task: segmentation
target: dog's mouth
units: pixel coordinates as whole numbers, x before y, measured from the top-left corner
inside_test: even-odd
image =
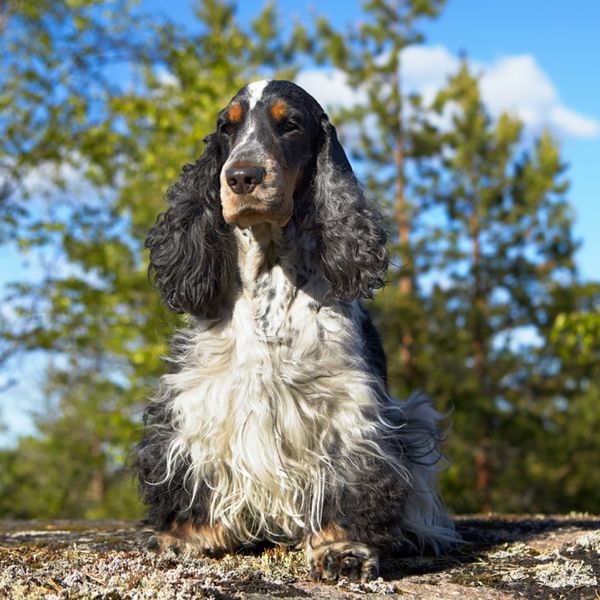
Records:
[[[262,223],[268,223],[282,227],[290,220],[292,212],[293,203],[287,200],[282,193],[280,200],[275,202],[271,201],[267,202],[263,200],[255,195],[239,195],[224,193],[221,198],[224,219],[228,224],[243,228],[250,227]]]

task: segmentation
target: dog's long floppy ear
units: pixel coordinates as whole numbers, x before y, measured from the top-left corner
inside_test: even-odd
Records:
[[[145,245],[150,251],[150,272],[158,289],[167,305],[176,312],[184,312],[198,316],[213,316],[227,300],[235,277],[235,245],[232,232],[222,217],[219,177],[223,161],[220,148],[213,134],[205,139],[207,145],[203,154],[195,164],[185,165],[180,179],[169,188],[166,197],[169,206],[166,212],[158,217],[157,221],[148,234]]]
[[[380,213],[368,204],[358,183],[335,131],[327,116],[321,117],[322,141],[317,160],[314,182],[314,197],[319,244],[319,255],[323,276],[331,286],[330,295],[343,301],[372,296],[372,291],[383,286],[388,263],[388,258],[385,246],[387,236]]]

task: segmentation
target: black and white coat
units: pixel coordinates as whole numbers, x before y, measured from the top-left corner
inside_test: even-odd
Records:
[[[191,315],[189,327],[174,338],[171,373],[163,376],[157,395],[146,409],[144,436],[135,453],[142,495],[159,545],[189,552],[218,554],[266,540],[304,546],[312,576],[331,580],[343,575],[368,579],[377,575],[379,551],[403,547],[439,551],[456,540],[454,530],[434,487],[439,453],[438,415],[424,396],[416,395],[402,403],[388,395],[385,358],[378,334],[358,300],[382,286],[387,266],[386,237],[379,213],[367,203],[326,114],[312,97],[290,81],[260,81],[242,88],[218,117],[217,130],[206,138],[206,151],[195,164],[184,167],[182,177],[167,192],[168,208],[147,235],[153,280],[171,309]]]

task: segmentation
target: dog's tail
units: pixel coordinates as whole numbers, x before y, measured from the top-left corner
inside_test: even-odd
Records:
[[[421,553],[428,549],[438,554],[460,541],[459,537],[437,491],[437,475],[444,461],[440,446],[446,435],[446,430],[440,426],[444,416],[434,409],[428,396],[421,393],[414,393],[407,401],[400,403],[407,423],[401,433],[405,453],[406,465],[410,474],[410,487],[406,500],[402,530],[402,537],[414,544]]]

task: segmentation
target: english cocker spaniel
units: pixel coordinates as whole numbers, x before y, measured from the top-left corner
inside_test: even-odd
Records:
[[[312,575],[315,579],[372,578],[378,574],[380,552],[403,548],[440,551],[457,539],[435,489],[440,434],[439,417],[425,396],[415,395],[402,403],[389,395],[386,378],[386,362],[379,335],[359,301],[382,286],[387,266],[386,235],[379,212],[366,201],[329,119],[315,99],[292,82],[259,81],[242,88],[218,117],[217,130],[205,139],[206,149],[197,163],[184,166],[182,176],[167,192],[168,207],[149,232],[150,267],[156,285],[170,309],[190,315],[189,328],[175,336],[171,358],[172,372],[162,377],[158,392],[145,411],[145,435],[136,450],[136,465],[155,545],[184,552],[217,555],[265,541],[303,546]]]

